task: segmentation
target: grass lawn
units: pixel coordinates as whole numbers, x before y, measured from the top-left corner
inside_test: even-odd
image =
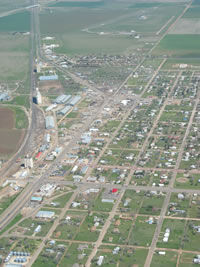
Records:
[[[77,263],[81,265],[84,265],[86,262],[88,257],[91,252],[91,245],[87,244],[83,243],[85,244],[72,243],[69,247],[66,254],[65,255],[62,259],[60,263],[59,262],[59,267],[73,266],[73,264]],[[84,254],[84,256],[83,257],[79,257],[80,254]],[[83,248],[83,250],[80,250],[81,245]]]
[[[12,203],[17,197],[19,194],[19,193],[12,196],[8,197],[6,197],[2,198],[0,202],[0,214],[4,212],[4,210],[6,210]]]
[[[148,219],[148,217],[146,217],[138,216],[135,222],[131,235],[130,234],[129,244],[137,246],[150,246],[154,233],[154,232],[156,228],[156,224],[148,224],[148,222],[146,222]]]
[[[126,244],[128,240],[129,233],[131,228],[132,223],[133,225],[133,220],[129,219],[120,219],[120,217],[119,216],[115,216],[113,219],[112,223],[104,237],[103,242],[106,243],[122,244]]]
[[[15,125],[16,129],[24,129],[28,128],[28,119],[24,111],[19,107],[13,107],[15,106],[11,107],[9,105],[9,108],[13,110],[15,113]]]
[[[19,214],[17,215],[16,215],[12,221],[0,232],[0,236],[2,234],[14,225],[19,221],[21,220],[22,216],[23,215]]]
[[[165,219],[163,223],[159,238],[158,240],[157,247],[167,248],[180,249],[182,244],[182,241],[186,225],[186,224],[185,220],[173,219]],[[166,228],[168,228],[171,230],[168,242],[166,243],[163,242],[164,235]]]
[[[153,267],[167,266],[168,267],[176,267],[177,261],[178,256],[176,252],[168,251],[167,251],[165,255],[160,255],[159,256],[158,251],[156,251],[153,256],[153,258],[150,266]]]
[[[68,193],[56,198],[51,202],[56,203],[56,206],[53,208],[64,208],[65,206],[68,202],[73,193],[74,192],[69,192],[71,193]],[[52,206],[51,204],[47,204],[47,205],[44,206],[46,207],[52,207]]]

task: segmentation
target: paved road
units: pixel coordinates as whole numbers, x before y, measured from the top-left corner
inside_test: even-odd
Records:
[[[35,56],[34,58],[35,52],[35,44],[34,23],[33,10],[32,8],[31,17],[31,33],[30,31],[31,37],[30,36],[31,42],[31,48],[29,60],[30,78],[30,99],[29,97],[30,105],[30,110],[31,112],[29,118],[29,127],[28,127],[26,136],[20,148],[14,156],[9,160],[5,166],[5,169],[4,166],[0,172],[0,175],[3,177],[7,176],[10,172],[16,160],[25,154],[28,150],[33,140],[34,135],[37,130],[37,118],[39,117],[38,113],[40,112],[36,105],[32,101],[35,89],[35,79],[33,69],[34,71]],[[34,0],[31,0],[31,3],[34,3]]]

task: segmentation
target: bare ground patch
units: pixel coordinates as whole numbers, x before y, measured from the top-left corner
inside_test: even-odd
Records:
[[[189,181],[188,178],[180,177],[182,178],[178,178],[177,181],[177,182],[182,183],[187,183]]]
[[[1,129],[0,132],[0,155],[4,155],[5,156],[14,153],[19,147],[22,142],[23,138],[24,138],[25,132],[24,130],[12,129]]]
[[[15,124],[14,110],[13,112],[11,109],[5,108],[0,108],[0,130],[5,129],[10,129],[14,128]]]
[[[61,83],[58,81],[43,81],[39,83],[39,86],[40,90],[47,94],[48,93],[53,95],[54,94],[56,95],[61,94],[65,91],[64,90]]]

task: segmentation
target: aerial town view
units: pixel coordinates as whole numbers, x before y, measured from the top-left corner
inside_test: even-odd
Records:
[[[200,263],[200,0],[0,0],[0,266],[5,267],[150,267],[194,267]]]

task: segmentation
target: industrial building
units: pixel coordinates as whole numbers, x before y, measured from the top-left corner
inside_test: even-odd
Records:
[[[42,210],[38,212],[36,216],[37,218],[50,219],[54,217],[55,216],[55,212],[51,211],[44,211]]]
[[[61,110],[60,109],[59,114],[64,115],[70,111],[72,107],[68,105],[66,106]]]
[[[68,104],[72,106],[76,105],[80,100],[81,98],[81,96],[76,96],[74,97],[70,100]]]
[[[45,118],[46,128],[47,129],[54,129],[55,128],[55,124],[54,117],[52,116],[48,116]]]
[[[56,104],[63,104],[67,102],[71,97],[71,95],[67,95],[63,94],[61,95],[59,95],[53,102]]]
[[[40,76],[39,79],[41,81],[45,81],[58,80],[58,75],[50,75],[48,76]]]
[[[40,105],[41,103],[42,105],[42,96],[39,90],[37,90],[36,97],[36,103]]]

